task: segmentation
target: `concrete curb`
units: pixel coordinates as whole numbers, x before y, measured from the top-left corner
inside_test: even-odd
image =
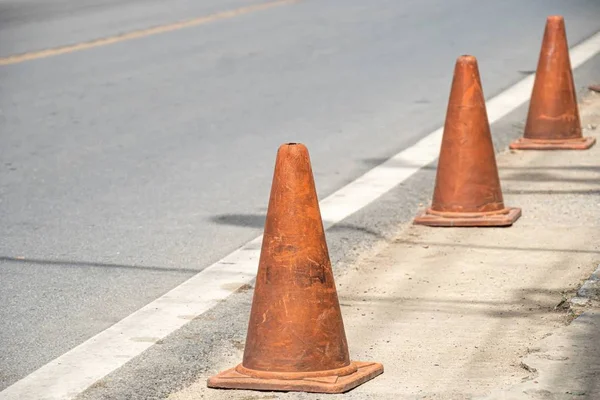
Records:
[[[587,306],[592,304],[592,303],[600,300],[600,263],[598,267],[590,277],[589,279],[585,281],[581,287],[577,292],[576,296],[570,300],[571,306]]]

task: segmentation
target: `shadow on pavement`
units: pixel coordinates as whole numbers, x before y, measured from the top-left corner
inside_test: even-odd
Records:
[[[517,195],[521,194],[528,195],[570,195],[568,194],[575,195],[600,195],[600,190],[588,189],[590,190],[581,189],[583,190],[503,190],[503,194],[513,194]]]
[[[252,228],[263,228],[265,223],[266,218],[266,214],[223,214],[211,217],[211,221],[220,224],[231,225]],[[339,223],[341,224],[336,224],[326,230],[329,232],[338,232],[349,231],[360,232],[381,239],[385,239],[385,237],[380,233],[370,229],[360,226],[349,224]]]
[[[550,173],[536,172],[524,172],[522,173],[515,173],[508,176],[502,178],[503,181],[517,181],[540,182],[569,182],[592,183],[597,183],[599,182],[597,177],[586,178],[564,177],[557,176]]]
[[[552,247],[545,248],[541,247],[517,247],[497,246],[485,245],[487,246],[469,244],[453,243],[429,242],[419,242],[407,240],[396,240],[395,243],[399,243],[423,246],[436,246],[455,247],[477,249],[503,250],[512,251],[528,251],[551,252],[578,253],[583,253],[600,254],[600,250],[573,249],[569,249]]]
[[[573,288],[551,289],[526,288],[516,291],[512,301],[493,301],[445,298],[407,297],[393,297],[382,295],[367,294],[359,296],[340,296],[340,306],[351,307],[358,305],[369,307],[369,303],[395,305],[404,313],[411,312],[439,314],[458,315],[486,315],[493,318],[530,318],[535,315],[543,315],[553,312],[561,313],[566,315],[567,310],[566,293],[573,293]],[[556,302],[556,299],[562,297],[564,301]],[[425,286],[428,282],[422,282]],[[514,310],[515,306],[519,308]]]
[[[72,267],[85,267],[98,268],[121,269],[131,269],[161,272],[171,272],[194,273],[200,272],[198,270],[185,268],[173,268],[150,266],[129,265],[83,261],[63,260],[54,260],[10,257],[4,256],[0,256],[0,263],[4,262],[11,263],[27,264],[50,265]]]

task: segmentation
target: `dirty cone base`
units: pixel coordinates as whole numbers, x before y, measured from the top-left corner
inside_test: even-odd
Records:
[[[588,149],[594,145],[596,141],[596,139],[592,137],[586,137],[573,139],[557,140],[551,140],[531,139],[523,137],[516,140],[509,145],[510,149],[519,150],[584,150]]]
[[[473,216],[461,216],[459,212],[452,216],[446,216],[431,214],[427,210],[423,212],[414,219],[414,224],[441,227],[487,227],[510,226],[521,216],[521,208],[507,208],[507,213],[489,215]]]
[[[352,363],[357,366],[357,371],[348,375],[342,376],[337,375],[299,379],[269,379],[252,377],[241,373],[237,371],[237,367],[229,369],[209,378],[207,387],[225,389],[239,389],[273,391],[292,391],[322,393],[342,393],[350,390],[366,382],[383,373],[383,365],[378,363],[356,361]]]

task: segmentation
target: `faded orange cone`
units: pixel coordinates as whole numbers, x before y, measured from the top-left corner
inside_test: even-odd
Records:
[[[513,224],[521,215],[521,209],[505,207],[498,174],[494,151],[476,57],[465,55],[457,58],[447,111],[432,203],[431,207],[414,219],[415,224],[434,226],[505,226]]]
[[[350,361],[344,327],[329,257],[308,151],[304,145],[289,143],[281,146],[278,151],[266,221],[243,360],[237,367],[222,372],[208,379],[207,386],[216,388],[335,393],[345,392],[384,372],[382,364]]]
[[[577,101],[577,96],[573,79],[565,28],[563,16],[549,16],[547,20],[540,54],[525,128],[523,137],[510,144],[510,149],[535,150],[582,150],[590,148],[596,141],[593,137],[583,137]]]

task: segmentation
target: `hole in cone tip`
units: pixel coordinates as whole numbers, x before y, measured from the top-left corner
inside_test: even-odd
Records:
[[[287,154],[299,154],[307,152],[306,146],[299,142],[287,142],[289,143],[284,143],[279,146],[278,152],[283,152]]]

